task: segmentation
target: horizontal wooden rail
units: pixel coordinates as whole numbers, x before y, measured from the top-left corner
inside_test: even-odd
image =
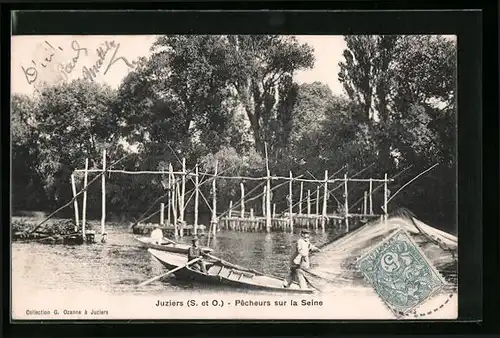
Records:
[[[176,171],[138,171],[116,170],[111,169],[106,172],[113,173],[119,173],[132,175],[149,174],[155,174],[166,175],[170,174],[177,175],[185,175],[189,177],[194,177],[197,175],[193,173],[182,172]],[[267,179],[267,176],[259,177],[231,176],[215,175],[211,173],[200,172],[197,174],[222,179],[247,180],[250,181],[262,181]],[[385,179],[364,179],[348,178],[347,181],[350,182],[385,182]],[[299,182],[320,183],[324,183],[325,180],[306,179],[300,178],[292,178],[291,180]],[[273,180],[281,180],[290,181],[290,178],[291,177],[277,176],[271,176],[270,179]],[[343,178],[336,179],[329,179],[327,183],[343,182],[346,180]],[[102,169],[90,169],[86,171],[89,173],[97,173],[102,172]],[[85,169],[76,169],[75,172],[85,172]],[[395,179],[387,179],[388,182],[393,182]]]

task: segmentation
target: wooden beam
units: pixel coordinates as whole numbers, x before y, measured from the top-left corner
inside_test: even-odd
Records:
[[[119,173],[135,175],[144,174],[164,174],[168,172],[162,171],[134,171],[118,170],[110,169],[106,172],[113,173]],[[236,176],[228,176],[218,175],[217,177],[220,179],[248,180],[259,181],[267,180],[268,176],[260,177]],[[347,182],[369,182],[369,181],[382,183],[386,181],[383,179],[377,179],[373,178],[369,179],[359,179],[349,178]],[[295,178],[294,180],[301,182],[318,183],[324,182],[323,180],[311,179]],[[342,178],[329,178],[327,182],[330,183],[340,182],[344,182],[346,180]],[[290,177],[274,176],[270,176],[270,180],[284,180],[288,181]],[[101,169],[89,169],[88,172],[89,173],[103,172]],[[214,175],[210,173],[200,172],[198,174],[204,176],[213,177]],[[195,173],[186,172],[185,176],[190,178],[195,176]],[[174,172],[173,170],[172,174],[177,175],[182,175],[184,172]],[[77,169],[73,172],[84,172],[84,169]],[[391,178],[387,178],[387,182],[394,182],[395,180]]]
[[[113,173],[119,173],[132,175],[147,174],[159,174],[157,175],[165,174],[165,171],[131,171],[110,169],[106,172]],[[267,180],[268,176],[260,177],[234,176],[226,176],[218,175],[217,177],[220,179],[249,180],[258,181],[262,181]],[[317,183],[322,181],[311,179],[296,178],[295,180],[301,182]],[[271,176],[270,179],[273,180],[288,180],[290,177],[276,176]],[[354,179],[352,178],[347,181],[356,182],[369,182],[371,179]],[[327,183],[332,183],[344,181],[344,179],[339,178],[335,179],[329,179]],[[102,169],[89,169],[88,173],[102,172]],[[200,172],[199,174],[204,176],[213,177],[213,174],[204,172]],[[382,179],[372,179],[373,182],[378,182],[382,183],[386,180]],[[183,172],[172,172],[172,174],[177,175],[183,174]],[[186,176],[190,177],[194,176],[194,173],[187,173]],[[75,172],[84,172],[84,169],[76,169]],[[388,182],[393,182],[395,179],[388,179]]]
[[[293,190],[292,192],[293,178],[291,170],[289,173],[289,216],[289,221],[291,230],[293,233]]]
[[[302,208],[303,198],[303,182],[301,182],[300,186],[299,209],[299,215],[303,214],[302,213],[302,210],[303,206]]]
[[[101,234],[102,236],[105,232],[105,228],[106,208],[106,173],[105,175],[106,167],[106,149],[103,150],[103,155],[102,159],[103,165],[102,186],[102,207],[101,228]]]
[[[171,214],[172,196],[172,191],[171,193],[172,186],[171,175],[172,174],[168,173],[168,189],[169,189],[168,193],[168,197],[167,216],[167,223],[169,227],[172,223],[171,222]],[[170,168],[170,163],[169,166]]]
[[[307,216],[309,217],[311,214],[311,208],[310,191],[308,188],[307,193]]]
[[[388,198],[388,194],[387,177],[387,173],[385,174],[384,191],[384,220],[387,221],[388,209],[387,211]]]
[[[174,234],[176,238],[179,235],[178,230],[177,208],[176,193],[177,190],[176,187],[177,186],[173,172],[173,169],[171,164],[169,164],[170,177],[170,181],[172,184],[171,188],[172,214],[174,229]]]
[[[165,205],[166,204],[162,203],[160,205],[160,225],[163,226],[164,224],[164,213]]]
[[[216,191],[216,180],[218,169],[218,160],[216,160],[215,167],[215,172],[214,177],[212,183],[212,193],[213,197],[212,212],[212,218],[213,226],[212,230],[214,235],[215,235],[217,228],[217,219],[216,212],[217,208]]]
[[[262,216],[265,217],[266,215],[266,196],[267,186],[264,186],[263,190],[262,199]]]
[[[318,187],[316,191],[316,215],[320,215],[319,209],[320,199],[320,188]]]
[[[198,211],[199,205],[199,171],[198,164],[196,164],[195,169],[195,192],[194,211],[194,226],[193,224],[194,230],[194,234],[196,235],[197,234],[198,220],[198,215],[199,209]]]
[[[245,194],[244,183],[242,182],[240,183],[241,199],[241,211],[240,216],[243,220],[245,213]]]
[[[186,161],[184,157],[182,160],[182,164],[181,185],[181,190],[179,200],[179,211],[180,217],[179,217],[183,225],[184,219],[185,200],[186,176]]]
[[[272,224],[271,223],[271,176],[269,168],[269,163],[267,152],[267,143],[265,148],[266,152],[266,161],[267,173],[267,177],[266,206],[267,211],[266,212],[266,232],[270,232]]]
[[[75,224],[74,231],[77,232],[79,227],[79,217],[78,200],[75,198],[77,193],[76,192],[76,187],[74,175],[72,173],[71,178],[71,182],[73,195],[74,201],[75,222]]]
[[[367,195],[368,195],[367,191],[364,191],[364,195],[363,200],[364,198],[363,205],[363,214],[366,215],[367,213]]]
[[[349,213],[348,204],[348,192],[347,181],[348,183],[347,176],[347,172],[344,176],[344,185],[345,203],[345,217],[346,227],[346,231],[349,232]]]
[[[369,184],[369,211],[370,215],[373,215],[373,183],[372,179],[370,179]]]
[[[325,170],[325,177],[323,186],[324,186],[323,202],[322,219],[322,228],[324,231],[326,223],[327,219],[327,207],[328,193],[329,195],[328,188],[328,170]]]
[[[86,240],[86,228],[85,230],[86,224],[86,214],[87,194],[87,190],[89,189],[86,189],[83,194],[83,198],[82,217],[82,233],[84,241]],[[88,183],[88,171],[89,161],[87,157],[85,160],[84,185],[84,187],[87,187]]]

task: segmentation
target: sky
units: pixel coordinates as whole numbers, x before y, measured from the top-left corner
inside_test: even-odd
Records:
[[[117,88],[123,79],[134,67],[134,63],[139,57],[151,55],[150,47],[157,36],[151,35],[116,36],[87,36],[56,35],[52,36],[13,36],[11,43],[11,89],[13,93],[31,94],[40,82],[55,83],[61,79],[72,80],[81,77],[91,78],[97,82],[109,84],[112,88]],[[342,54],[345,44],[342,36],[296,36],[300,42],[307,43],[314,48],[315,64],[312,69],[300,71],[296,74],[295,80],[299,83],[308,83],[319,81],[328,85],[334,94],[342,94],[342,86],[336,77],[339,71],[338,64],[342,59]],[[99,72],[92,72],[93,65]],[[100,62],[103,57],[105,62]],[[112,60],[112,65],[108,67]]]

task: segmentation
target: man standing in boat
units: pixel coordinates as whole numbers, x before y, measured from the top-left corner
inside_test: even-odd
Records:
[[[307,269],[310,267],[309,258],[309,251],[321,251],[320,249],[313,245],[309,242],[309,238],[310,234],[308,229],[303,229],[301,232],[301,238],[299,238],[293,251],[291,258],[290,267],[290,271],[284,283],[285,288],[289,287],[294,281],[298,281],[300,288],[303,289],[307,288],[307,282],[304,273],[303,269]]]
[[[192,238],[192,245],[189,249],[188,252],[188,261],[190,261],[199,257],[203,257],[206,255],[205,254],[199,246],[199,241],[197,237]],[[206,274],[207,273],[206,266],[205,262],[201,259],[190,266],[192,268],[194,268]]]

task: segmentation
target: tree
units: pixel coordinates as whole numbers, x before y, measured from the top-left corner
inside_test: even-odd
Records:
[[[455,95],[456,56],[454,41],[438,36],[398,36],[345,36],[347,48],[344,52],[345,61],[340,63],[339,79],[343,84],[348,96],[361,107],[362,114],[356,116],[358,121],[368,121],[373,128],[378,145],[379,156],[385,167],[389,168],[394,165],[396,153],[405,152],[408,159],[418,157],[416,153],[410,155],[408,150],[413,148],[400,133],[411,131],[424,135],[428,143],[420,146],[436,150],[436,134],[440,137],[441,150],[439,150],[441,158],[445,157],[449,147],[449,126],[445,127],[441,124],[454,123],[450,117],[455,114],[448,108],[454,105]],[[421,117],[415,121],[416,115]]]
[[[101,85],[85,80],[76,80],[68,84],[64,83],[53,86],[44,87],[38,91],[36,97],[37,105],[33,119],[37,125],[37,143],[39,150],[39,173],[43,179],[45,191],[52,202],[58,204],[71,198],[71,189],[69,189],[70,176],[74,169],[83,167],[85,156],[91,160],[90,166],[97,165],[92,159],[101,159],[101,150],[112,144],[117,144],[119,140],[118,121],[112,113],[112,108],[115,102],[115,93],[110,87]]]
[[[277,108],[276,104],[281,99],[281,104],[289,106],[294,94],[288,91],[295,91],[296,87],[292,84],[291,79],[297,70],[311,68],[314,62],[313,50],[306,44],[301,44],[293,37],[288,37],[273,35],[236,35],[227,37],[229,44],[227,52],[228,62],[228,69],[232,70],[232,84],[247,115],[253,134],[257,151],[264,155],[264,143],[274,144],[273,135],[276,135],[276,129],[272,125],[285,127],[285,132],[290,129],[289,123],[290,117],[284,113],[291,110]],[[283,139],[277,141],[283,144]]]
[[[11,102],[11,127],[12,165],[11,169],[12,175],[12,204],[15,209],[32,209],[43,208],[46,201],[40,178],[38,171],[39,148],[37,142],[37,126],[34,117],[36,106],[36,102],[28,96],[13,94]]]
[[[456,75],[456,45],[453,39],[440,36],[351,36],[345,37],[347,48],[344,52],[345,61],[340,63],[339,80],[343,83],[346,93],[360,108],[360,114],[355,115],[356,120],[367,124],[367,133],[373,141],[378,170],[384,172],[395,173],[412,164],[412,169],[406,172],[406,177],[413,177],[435,163],[440,163],[440,167],[413,184],[411,189],[398,195],[394,203],[404,200],[413,209],[423,215],[434,215],[432,220],[439,224],[454,224],[455,202],[455,185]]]
[[[228,88],[228,78],[229,74],[224,66],[225,58],[222,37],[209,35],[180,36],[162,36],[154,43],[152,56],[148,59],[143,59],[141,66],[127,76],[119,90],[119,113],[125,126],[123,130],[128,140],[145,144],[154,143],[159,145],[158,154],[170,151],[166,143],[187,153],[193,142],[201,141],[209,150],[214,150],[232,141],[226,132],[234,118],[235,110],[235,103]]]

